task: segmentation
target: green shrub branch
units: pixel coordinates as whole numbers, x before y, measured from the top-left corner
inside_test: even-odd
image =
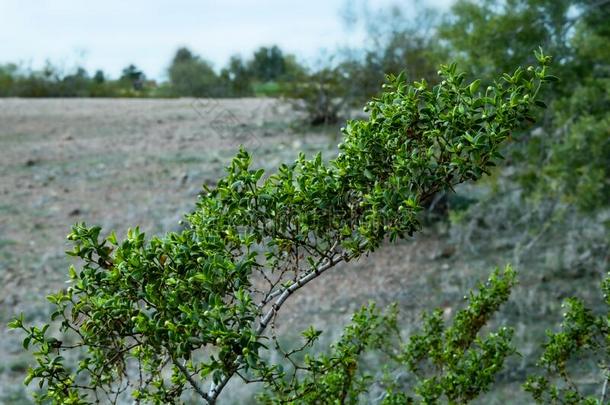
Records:
[[[81,267],[70,269],[70,287],[47,297],[56,308],[50,319],[58,324],[62,340],[51,336],[49,325],[29,327],[19,320],[11,325],[25,330],[24,349],[35,348],[36,366],[30,369],[25,382],[36,380],[41,390],[37,397],[40,402],[87,403],[99,400],[115,402],[129,394],[139,402],[176,403],[186,390],[192,390],[208,403],[214,403],[232,377],[278,385],[285,375],[279,366],[265,361],[270,327],[288,297],[333,267],[374,251],[381,243],[411,236],[419,229],[418,210],[436,193],[482,176],[502,157],[499,151],[514,130],[530,121],[541,84],[555,78],[546,73],[550,58],[539,51],[536,56],[540,65],[505,74],[486,89],[479,89],[479,79],[468,83],[454,64],[440,68],[441,83],[431,88],[425,81],[407,84],[403,76],[389,76],[382,95],[368,103],[369,119],[349,122],[342,131],[344,135],[337,157],[325,163],[320,154],[310,159],[301,154],[291,165],[281,165],[275,173],[266,175],[262,169],[252,169],[252,156],[242,148],[214,188],[206,188],[193,212],[186,216],[187,229],[148,239],[135,227],[121,241],[113,234],[101,238],[101,228],[77,224],[68,237],[75,245],[68,254],[81,260]],[[446,336],[454,349],[466,350],[487,318],[470,318],[465,312],[462,326]],[[351,373],[345,382],[346,387],[360,384]],[[73,357],[78,356],[78,364],[71,366]],[[469,397],[460,391],[455,397]]]

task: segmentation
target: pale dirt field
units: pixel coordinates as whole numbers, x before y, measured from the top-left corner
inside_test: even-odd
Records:
[[[6,322],[22,311],[29,321],[41,321],[50,312],[44,296],[64,286],[69,262],[63,252],[69,248],[65,239],[71,224],[80,221],[101,225],[105,232],[117,231],[118,236],[137,224],[149,234],[179,229],[178,220],[193,208],[202,184],[212,185],[241,143],[254,153],[255,166],[273,170],[279,163],[292,161],[300,150],[309,155],[322,150],[326,158],[334,153],[337,131],[314,132],[299,127],[297,115],[287,103],[269,99],[202,100],[74,99],[0,99],[0,403],[27,403],[20,383],[31,358],[21,349],[21,335],[6,330]],[[450,315],[463,301],[461,297],[478,280],[484,280],[492,267],[505,265],[504,256],[466,258],[451,245],[442,225],[433,230],[427,230],[416,239],[384,247],[370,256],[335,269],[293,296],[280,317],[280,331],[288,332],[288,341],[311,324],[327,331],[324,343],[336,338],[354,310],[374,298],[380,306],[398,301],[406,334],[417,321],[422,309],[440,306]],[[245,391],[235,388],[232,397],[243,395],[236,403],[247,402]],[[512,302],[511,314],[531,311]],[[548,308],[536,308],[541,316],[556,310],[554,303]]]

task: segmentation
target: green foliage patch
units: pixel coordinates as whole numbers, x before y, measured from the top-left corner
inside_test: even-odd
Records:
[[[383,241],[408,237],[419,229],[418,211],[436,193],[482,176],[502,157],[498,149],[511,138],[511,133],[529,121],[542,84],[554,78],[546,73],[551,58],[539,51],[537,67],[520,68],[481,90],[479,80],[467,83],[455,64],[441,67],[439,84],[431,88],[425,81],[407,84],[403,75],[389,77],[382,94],[369,103],[370,119],[348,122],[338,156],[325,164],[320,154],[308,159],[302,153],[292,165],[281,165],[273,175],[251,168],[252,156],[242,148],[215,187],[205,189],[194,212],[186,217],[186,230],[148,239],[135,227],[121,241],[113,234],[102,238],[101,228],[77,224],[68,237],[75,246],[68,254],[81,260],[82,268],[70,267],[70,287],[47,298],[56,307],[50,319],[58,324],[62,336],[50,334],[50,325],[28,326],[19,318],[10,325],[25,330],[24,349],[34,348],[37,365],[29,370],[26,383],[36,380],[43,391],[37,395],[38,402],[83,403],[100,400],[115,402],[125,395],[150,403],[176,403],[187,389],[213,404],[231,378],[263,382],[283,396],[284,371],[261,355],[269,350],[269,330],[286,299],[326,271],[377,249]],[[493,290],[471,297],[471,308],[459,313],[452,327],[442,330],[438,312],[427,319],[425,334],[414,338],[401,357],[414,370],[422,358],[422,343],[436,339],[446,353],[432,354],[431,363],[447,365],[440,378],[423,379],[417,394],[426,399],[445,395],[453,400],[469,400],[491,383],[494,370],[510,350],[508,330],[479,339],[476,334],[506,297],[513,281],[510,273],[493,279]],[[391,327],[392,317],[379,318],[372,307],[359,312],[330,357],[305,365],[304,372],[320,373],[328,369],[333,356],[340,358],[344,374],[327,374],[329,391],[341,384],[354,399],[364,387],[364,380],[350,377],[351,365],[359,352],[379,341],[372,329],[379,323]],[[469,391],[464,384],[472,376],[480,387]],[[295,395],[307,381],[307,377],[289,388]],[[305,334],[306,346],[319,334],[312,330]],[[78,352],[78,364],[72,365],[65,355]],[[474,366],[478,361],[486,365],[482,370]]]

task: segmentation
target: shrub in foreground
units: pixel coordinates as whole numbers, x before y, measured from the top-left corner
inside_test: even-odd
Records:
[[[517,128],[530,120],[541,84],[551,78],[546,72],[550,57],[537,53],[539,65],[504,75],[491,86],[479,90],[479,80],[467,83],[454,64],[440,68],[441,83],[431,88],[423,81],[408,85],[402,76],[390,76],[381,96],[368,103],[369,119],[347,123],[337,157],[325,163],[320,154],[310,159],[301,154],[293,164],[281,166],[270,176],[251,167],[251,156],[242,148],[214,188],[205,188],[194,212],[186,217],[187,229],[148,239],[135,227],[120,241],[113,233],[103,238],[100,228],[77,224],[68,238],[75,244],[69,254],[80,259],[82,267],[70,269],[70,287],[48,297],[55,308],[50,321],[58,323],[62,340],[49,334],[50,326],[30,327],[17,318],[10,326],[25,329],[24,348],[34,347],[37,365],[29,370],[26,383],[36,379],[41,389],[38,400],[65,403],[116,402],[128,395],[142,402],[176,403],[188,390],[213,404],[233,377],[267,385],[269,401],[313,402],[330,399],[339,403],[355,401],[359,393],[366,389],[367,379],[356,376],[358,354],[380,343],[384,328],[396,328],[392,315],[381,315],[369,306],[355,315],[354,322],[327,356],[296,365],[292,380],[282,366],[266,360],[275,340],[271,328],[288,297],[341,262],[348,262],[373,251],[385,241],[408,237],[419,230],[418,211],[434,195],[466,181],[480,179],[501,157],[499,150]],[[477,333],[508,294],[513,278],[509,271],[472,299],[471,304],[446,330],[437,312],[427,318],[423,334],[414,337],[397,358],[424,377],[415,392],[419,397],[467,401],[486,389],[510,349],[510,331],[502,329],[481,339]],[[391,403],[410,401],[410,395],[392,391],[385,399]],[[306,347],[320,332],[311,329],[305,333]],[[286,360],[301,352],[299,348],[285,352]],[[440,376],[426,376],[441,364]],[[316,376],[324,374],[328,392]]]

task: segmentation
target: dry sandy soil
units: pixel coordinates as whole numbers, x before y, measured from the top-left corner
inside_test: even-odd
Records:
[[[336,142],[335,131],[317,132],[299,128],[297,115],[288,104],[268,99],[205,100],[65,99],[44,100],[2,99],[0,103],[0,403],[27,403],[20,384],[31,357],[21,349],[21,336],[5,327],[10,318],[22,311],[29,321],[42,321],[50,311],[44,296],[64,286],[69,262],[64,253],[69,247],[65,239],[71,224],[80,221],[100,225],[108,232],[114,229],[120,236],[129,227],[138,225],[147,233],[159,233],[178,229],[180,217],[192,209],[202,184],[213,184],[241,143],[254,153],[255,165],[272,171],[279,163],[291,161],[300,150],[310,155],[321,150],[327,157],[334,153]],[[296,294],[280,319],[282,329],[296,334],[311,324],[326,331],[326,342],[336,338],[354,310],[374,298],[381,306],[397,300],[402,311],[403,325],[413,325],[422,309],[441,306],[448,315],[461,303],[464,292],[479,279],[485,279],[490,269],[505,262],[503,257],[465,259],[450,245],[442,229],[422,233],[418,239],[384,247],[369,257],[339,268],[313,283],[308,291]],[[512,303],[514,314],[529,311]],[[556,309],[536,307],[541,316]]]

